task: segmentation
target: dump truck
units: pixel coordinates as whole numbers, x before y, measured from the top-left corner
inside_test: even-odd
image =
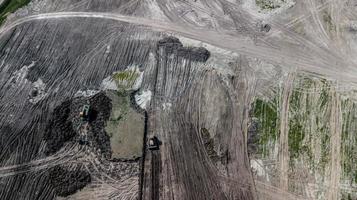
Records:
[[[151,150],[159,150],[160,142],[156,136],[155,136],[151,138],[150,138],[148,142],[148,149]]]

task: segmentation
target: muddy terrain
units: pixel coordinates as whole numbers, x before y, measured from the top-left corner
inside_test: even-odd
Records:
[[[356,4],[351,0],[309,0],[305,1],[289,0],[79,0],[42,0],[20,1],[4,0],[0,6],[0,151],[0,199],[8,200],[51,199],[120,199],[124,200],[145,199],[221,200],[278,199],[356,199],[357,189],[356,85],[357,75]]]

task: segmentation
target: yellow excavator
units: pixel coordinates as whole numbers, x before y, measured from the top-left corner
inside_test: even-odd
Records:
[[[90,121],[89,120],[89,115],[90,107],[87,103],[86,105],[84,105],[79,115],[80,115],[81,120],[84,122]]]
[[[80,131],[79,144],[83,145],[87,145],[89,144],[88,139],[87,133],[89,124],[88,124],[90,116],[90,106],[87,104],[83,106],[81,111],[80,111],[79,115],[81,119],[81,124],[79,130]]]

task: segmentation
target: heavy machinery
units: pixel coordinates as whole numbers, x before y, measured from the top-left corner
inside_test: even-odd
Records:
[[[87,145],[89,144],[88,140],[87,131],[88,133],[89,124],[90,112],[90,108],[89,104],[85,104],[82,108],[82,109],[79,114],[79,115],[81,119],[80,124],[78,130],[80,135],[79,138],[79,144],[83,145]]]
[[[80,113],[80,116],[81,120],[85,122],[89,121],[90,107],[87,103],[86,105],[84,105]]]
[[[148,142],[148,149],[153,151],[154,150],[159,150],[159,147],[161,143],[157,137],[155,136],[151,138],[150,138]]]

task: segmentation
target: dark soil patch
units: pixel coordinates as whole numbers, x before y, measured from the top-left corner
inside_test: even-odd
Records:
[[[201,134],[205,148],[210,158],[213,162],[216,162],[220,160],[220,158],[216,151],[215,150],[214,141],[210,136],[210,135],[209,131],[205,128],[201,128]]]
[[[89,183],[91,182],[91,178],[90,174],[86,171],[82,170],[80,166],[78,166],[73,170],[69,170],[63,167],[57,166],[55,167],[50,169],[49,172],[50,183],[54,189],[56,195],[64,197],[68,196],[75,193],[83,188]]]
[[[45,150],[45,154],[48,155],[52,154],[56,152],[63,146],[65,142],[70,141],[76,134],[72,126],[72,122],[70,118],[69,118],[71,110],[70,107],[72,101],[70,100],[64,102],[59,106],[55,108],[47,126],[46,129],[44,136],[44,140],[47,142],[47,146]]]
[[[47,144],[45,152],[46,155],[50,155],[56,152],[67,142],[77,142],[79,135],[78,131],[76,131],[77,127],[80,126],[81,120],[79,117],[79,113],[85,104],[90,104],[90,109],[89,126],[88,137],[94,147],[99,148],[106,157],[111,155],[110,140],[104,129],[106,121],[109,119],[111,107],[112,107],[110,99],[102,92],[90,97],[81,97],[66,101],[57,107],[55,108],[47,126],[44,138]]]
[[[93,145],[101,150],[102,154],[107,158],[111,158],[111,153],[110,138],[105,131],[105,125],[106,121],[108,121],[110,117],[110,112],[112,108],[111,99],[106,96],[104,92],[101,92],[89,99],[90,104],[92,111],[91,110],[92,120],[90,117],[90,131],[89,133],[90,137],[93,137]]]
[[[162,39],[157,42],[157,49],[164,48],[166,53],[169,54],[175,54],[180,57],[193,61],[202,62],[206,62],[209,57],[210,57],[210,53],[206,48],[202,47],[183,47],[183,46],[179,39],[171,36],[170,37],[166,37]]]

